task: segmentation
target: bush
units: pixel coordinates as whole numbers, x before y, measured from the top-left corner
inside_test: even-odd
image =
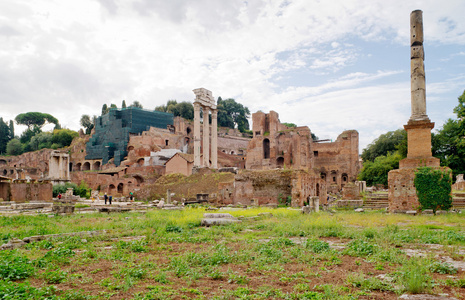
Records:
[[[427,167],[419,167],[417,172],[415,174],[414,183],[419,201],[422,209],[432,209],[434,214],[435,214],[438,209],[447,210],[452,207],[451,186],[451,180],[450,171],[444,171]]]

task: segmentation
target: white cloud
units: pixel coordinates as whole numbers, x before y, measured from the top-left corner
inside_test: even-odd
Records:
[[[67,128],[78,129],[81,114],[99,114],[102,104],[139,101],[150,110],[170,99],[193,100],[193,88],[204,87],[213,91],[214,96],[234,97],[253,111],[274,109],[287,121],[309,126],[317,133],[325,133],[334,137],[344,129],[354,128],[361,132],[361,146],[381,132],[401,126],[409,113],[392,107],[399,99],[409,98],[408,83],[399,76],[408,72],[409,12],[420,7],[424,11],[425,37],[437,46],[465,45],[465,20],[462,16],[465,6],[462,0],[452,0],[447,2],[342,0],[332,1],[247,1],[117,0],[82,0],[77,2],[62,0],[7,0],[0,2],[0,95],[0,116],[9,120],[19,113],[29,111],[44,111],[56,116]],[[392,67],[389,61],[370,66],[363,65],[363,59],[378,55],[367,51],[364,47],[405,45],[405,68]],[[439,102],[448,90],[441,84],[459,76],[452,74],[427,88]],[[463,54],[453,57],[463,62]],[[459,85],[464,81],[459,79],[455,83]]]

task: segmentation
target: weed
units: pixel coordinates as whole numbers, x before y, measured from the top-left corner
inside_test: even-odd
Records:
[[[308,239],[305,244],[305,247],[311,250],[312,252],[317,253],[325,252],[330,250],[330,247],[328,243],[317,239]]]
[[[420,259],[412,258],[405,263],[402,267],[398,276],[398,282],[403,285],[404,289],[409,293],[416,294],[428,291],[431,287],[431,277],[427,274],[428,270],[427,266],[424,265],[424,262]]]
[[[0,279],[9,280],[18,280],[27,278],[33,275],[35,271],[35,269],[31,261],[26,257],[22,255],[16,250],[5,250],[0,252]]]
[[[52,271],[45,271],[45,272],[41,274],[41,276],[47,283],[52,284],[57,284],[62,282],[65,281],[68,275],[68,273],[64,271],[59,270],[56,270]]]
[[[371,277],[365,278],[363,274],[357,274],[349,274],[347,278],[347,283],[354,287],[360,288],[364,291],[371,291],[375,290],[384,291],[393,291],[394,289],[391,285],[387,283],[380,280],[381,279]]]
[[[456,274],[457,272],[457,268],[456,268],[451,265],[447,263],[443,263],[436,261],[433,262],[427,266],[428,270],[433,273],[446,274]]]
[[[375,253],[376,249],[376,245],[368,243],[368,242],[361,240],[353,240],[347,244],[347,247],[344,251],[344,253],[353,256],[361,256],[361,257],[373,255]]]
[[[167,279],[167,276],[165,272],[162,271],[160,272],[153,277],[154,281],[157,282],[164,284],[167,284],[171,282]]]

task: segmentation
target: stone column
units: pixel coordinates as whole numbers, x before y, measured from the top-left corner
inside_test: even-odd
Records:
[[[200,127],[200,104],[195,102],[194,103],[194,166],[197,167],[201,166],[200,153],[201,144]]]
[[[422,10],[415,10],[410,15],[410,22],[411,64],[411,115],[410,120],[415,121],[424,120],[429,121],[426,111],[425,75],[424,62],[423,33]]]
[[[217,109],[213,109],[212,112],[212,128],[211,147],[212,167],[216,169],[218,168],[218,162],[217,164],[218,159],[217,154],[217,135],[218,137],[217,130]]]
[[[210,166],[209,162],[210,154],[209,156],[210,147],[209,120],[209,111],[210,111],[209,107],[203,106],[202,105],[203,113],[203,152],[202,150],[204,161],[203,159],[203,164],[206,168]]]

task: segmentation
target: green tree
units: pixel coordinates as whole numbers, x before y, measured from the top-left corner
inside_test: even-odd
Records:
[[[194,112],[192,103],[186,101],[178,103],[177,100],[168,100],[166,105],[162,105],[155,107],[155,111],[158,111],[171,113],[175,116],[179,116],[185,118],[183,119],[193,120],[194,116]]]
[[[457,116],[458,119],[448,119],[437,133],[432,134],[432,149],[433,155],[441,160],[441,165],[450,167],[454,176],[465,173],[465,123],[464,119],[465,113],[465,90],[462,95],[458,97],[458,105],[454,108],[454,112]]]
[[[14,125],[13,120],[10,120],[9,123],[10,139],[13,139],[15,136]]]
[[[32,137],[29,143],[29,145],[32,151],[39,150],[45,148],[50,148],[51,146],[52,134],[49,132],[42,132],[37,134]]]
[[[28,144],[31,139],[31,138],[37,134],[42,132],[41,128],[37,126],[33,126],[32,128],[29,128],[24,131],[21,135],[20,138],[21,143],[24,144]],[[29,151],[31,150],[26,150],[26,152]]]
[[[53,135],[51,140],[52,146],[53,149],[65,147],[70,145],[73,139],[79,136],[78,132],[68,129],[62,129],[58,130],[53,130]]]
[[[404,129],[399,129],[395,131],[391,131],[381,135],[365,148],[362,152],[361,156],[364,162],[370,161],[373,162],[377,157],[382,156],[386,156],[390,152],[394,152],[400,149],[399,154],[404,158],[407,154],[407,135]]]
[[[130,107],[143,109],[143,108],[142,104],[138,101],[134,101],[130,106]]]
[[[20,155],[22,152],[22,147],[21,142],[17,139],[16,138],[11,140],[7,143],[6,152],[9,155]]]
[[[6,150],[8,142],[12,139],[12,134],[11,134],[9,126],[3,121],[3,118],[0,118],[0,154],[2,154],[6,153]]]
[[[126,103],[124,99],[122,102],[122,108],[126,108],[126,106],[127,108]]]
[[[415,174],[414,183],[417,195],[422,209],[432,209],[435,215],[438,209],[448,210],[452,207],[451,186],[451,176],[450,171],[445,171],[428,167],[419,167]]]
[[[224,100],[219,96],[217,103],[218,113],[218,126],[225,127],[233,128],[238,127],[239,131],[244,132],[249,129],[248,117],[250,116],[250,112],[248,108],[237,102],[231,98]]]
[[[51,124],[55,124],[55,126],[59,126],[59,122],[56,118],[49,114],[38,112],[30,112],[26,113],[23,113],[16,116],[15,120],[17,124],[25,125],[28,126],[28,129],[32,129],[33,127],[37,127],[42,128],[42,127],[46,122]]]
[[[375,158],[373,162],[371,161],[365,161],[362,169],[358,176],[358,180],[365,181],[367,182],[367,185],[371,186],[377,184],[388,185],[388,172],[399,167],[399,161],[403,158],[401,154],[397,152],[392,153],[390,152],[385,156],[379,156]]]
[[[108,104],[103,104],[101,114],[102,116],[108,113],[109,109],[107,105]]]
[[[82,115],[80,121],[81,126],[85,128],[85,132],[86,134],[90,134],[92,129],[94,128],[94,124],[90,117],[91,116],[84,114],[86,115]]]

